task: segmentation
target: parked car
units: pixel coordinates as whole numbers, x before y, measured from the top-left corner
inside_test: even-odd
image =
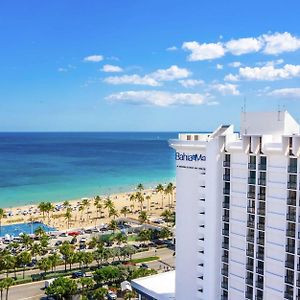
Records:
[[[72,278],[76,279],[77,278],[85,277],[85,273],[81,271],[77,271],[72,273]]]
[[[56,241],[55,246],[59,246],[62,245],[62,241],[61,240],[57,240],[59,241]]]
[[[117,296],[114,292],[110,291],[107,293],[107,298],[110,300],[116,300],[117,298]]]
[[[149,267],[147,264],[143,263],[140,265],[140,268],[146,269],[150,268]]]

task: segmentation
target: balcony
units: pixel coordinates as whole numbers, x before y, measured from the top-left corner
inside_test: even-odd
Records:
[[[294,269],[294,261],[292,260],[286,260],[285,263],[285,267],[289,268],[290,269]]]
[[[255,193],[253,192],[248,192],[247,195],[247,197],[251,199],[255,199]]]
[[[228,289],[228,282],[226,281],[222,281],[221,283],[221,287],[224,289]]]
[[[221,273],[223,275],[227,277],[228,277],[228,269],[226,268],[227,269],[222,268]]]
[[[289,182],[288,181],[287,186],[288,189],[297,190],[297,183],[295,182]]]
[[[263,282],[259,281],[256,281],[256,287],[260,289],[263,289],[263,284],[264,286]]]
[[[286,218],[287,220],[292,222],[296,222],[296,214],[294,213],[287,213]]]
[[[229,243],[227,242],[222,242],[222,248],[225,249],[229,250]]]
[[[230,195],[230,189],[226,188],[223,189],[223,194],[226,195]]]
[[[262,186],[266,186],[266,179],[263,179],[259,178],[258,180],[258,184]]]
[[[251,277],[246,277],[246,284],[249,285],[253,286],[253,278]]]
[[[260,260],[264,260],[264,253],[262,252],[257,252],[256,254],[256,258]]]
[[[252,300],[253,298],[253,293],[251,292],[246,292],[245,295],[245,299],[251,299]]]
[[[292,285],[294,284],[294,278],[291,276],[285,276],[285,283]]]
[[[248,184],[250,184],[255,185],[256,183],[256,178],[250,177],[248,179]]]
[[[265,228],[265,224],[263,223],[259,223],[258,222],[257,227],[259,230],[263,230],[264,232]]]
[[[254,163],[248,163],[248,169],[253,170],[257,169],[256,168],[256,164]]]
[[[252,221],[248,220],[247,223],[247,227],[252,228],[254,229],[255,225],[254,221]]]
[[[259,193],[258,195],[258,199],[261,200],[265,200],[266,198],[266,194],[262,193]]]
[[[248,264],[247,262],[246,267],[246,269],[249,271],[253,271],[254,265],[252,264]]]
[[[286,245],[286,252],[293,254],[295,253],[295,245]]]
[[[259,164],[258,168],[259,168],[260,171],[266,171],[267,167],[267,165],[265,164]]]
[[[228,237],[229,235],[229,230],[227,229],[222,229],[222,233],[223,235]]]
[[[223,167],[225,167],[229,168],[230,166],[230,161],[223,161]]]
[[[288,197],[287,200],[287,204],[292,206],[296,206],[296,198],[292,198]]]
[[[290,292],[284,292],[284,299],[293,300],[293,292],[292,291]]]
[[[257,239],[257,243],[260,245],[264,245],[264,238],[260,238],[258,237]]]
[[[297,166],[291,165],[289,166],[288,167],[288,173],[296,174],[297,172]]]
[[[223,180],[226,181],[230,181],[230,175],[228,174],[224,174],[223,176]]]
[[[247,239],[248,242],[254,243],[254,236],[250,235],[248,235],[246,239]]]
[[[229,209],[230,205],[230,203],[228,202],[223,202],[223,208],[225,208]]]
[[[263,275],[264,271],[263,268],[257,267],[256,268],[256,273],[262,275]]]
[[[288,237],[295,238],[295,229],[287,229],[286,232],[286,234]]]
[[[258,208],[257,213],[258,211],[258,215],[265,215],[265,208]]]
[[[253,258],[254,256],[254,250],[247,249],[246,251],[246,255]]]
[[[255,214],[255,207],[254,206],[250,206],[248,207],[247,208],[247,212],[253,214]]]
[[[225,255],[222,255],[222,262],[227,263],[228,263],[229,259],[229,257]]]
[[[229,222],[229,215],[223,215],[222,218],[223,221],[225,222]]]

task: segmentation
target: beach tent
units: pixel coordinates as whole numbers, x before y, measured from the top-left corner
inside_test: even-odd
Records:
[[[126,281],[122,281],[124,282],[121,282],[121,289],[122,293],[124,291],[132,291],[132,288],[130,282]]]

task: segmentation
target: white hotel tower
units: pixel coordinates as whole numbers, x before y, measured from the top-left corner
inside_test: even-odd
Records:
[[[300,299],[300,214],[299,193],[300,137],[299,124],[286,112],[275,112],[259,113],[247,112],[241,114],[241,127],[240,134],[236,134],[232,125],[219,127],[213,134],[180,134],[178,140],[171,140],[169,145],[176,150],[176,182],[177,186],[176,221],[176,300],[263,299]]]

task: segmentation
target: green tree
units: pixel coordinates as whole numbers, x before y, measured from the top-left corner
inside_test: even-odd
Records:
[[[7,254],[3,256],[2,255],[1,260],[3,260],[3,264],[4,268],[6,271],[6,277],[8,277],[9,270],[14,269],[15,271],[16,263],[16,257],[12,255],[8,254]]]
[[[8,300],[9,292],[10,287],[14,284],[14,280],[10,277],[3,279],[4,283],[4,285],[6,292],[6,300]],[[1,294],[1,298],[2,300],[2,296]]]
[[[138,239],[141,241],[149,241],[151,238],[151,230],[144,230],[140,231],[138,235]]]
[[[164,195],[163,197],[164,192],[164,188],[162,184],[158,184],[156,188],[156,192],[161,194],[161,206],[163,209],[164,205],[164,203],[163,199],[164,201]]]
[[[147,202],[147,209],[149,212],[150,208],[150,204],[151,196],[149,195],[148,194],[145,198]]]
[[[126,235],[120,232],[116,234],[114,238],[114,239],[117,243],[119,246],[122,242],[123,243],[127,242],[127,238]]]
[[[168,195],[169,199],[169,206],[170,208],[171,204],[173,201],[174,188],[175,188],[173,184],[173,183],[170,182],[167,186],[165,190],[165,193]]]
[[[81,203],[84,208],[85,208],[86,212],[86,220],[88,220],[88,215],[90,204],[90,200],[86,198],[84,198]]]
[[[109,215],[110,219],[112,216],[114,220],[117,216],[118,218],[118,213],[116,209],[113,207],[112,208],[111,207],[109,211]]]
[[[131,212],[133,212],[135,206],[136,196],[135,194],[131,194],[129,200],[132,204],[130,205],[131,209]]]
[[[44,276],[45,278],[46,274],[46,273],[49,269],[50,271],[51,266],[51,262],[49,258],[48,257],[46,258],[42,258],[42,259],[38,261],[38,266],[40,270],[44,271],[43,277]]]
[[[86,295],[88,290],[92,288],[94,285],[94,280],[91,278],[85,277],[83,277],[79,279],[79,282],[81,286],[83,296],[84,295]]]
[[[18,253],[17,260],[17,264],[18,266],[23,268],[23,280],[25,277],[25,271],[26,265],[30,263],[32,259],[32,258],[31,254],[27,251],[24,251],[19,254]]]
[[[148,221],[148,216],[146,211],[141,211],[139,214],[138,218],[140,223],[143,224]]]
[[[70,263],[72,261],[72,257],[74,253],[74,247],[69,242],[65,241],[64,241],[62,245],[60,246],[59,250],[63,257],[65,269],[66,272],[67,268],[67,263]]]
[[[2,227],[2,219],[6,217],[6,213],[4,209],[2,208],[0,208],[0,233],[1,235]]]
[[[46,234],[45,230],[41,227],[43,226],[40,226],[36,228],[34,232],[34,233],[39,239],[44,235]]]
[[[163,228],[160,232],[160,237],[164,239],[166,239],[170,237],[171,235],[172,237],[172,232],[167,228]]]
[[[32,244],[33,242],[32,238],[28,235],[28,234],[24,233],[20,235],[21,241],[21,242],[24,246],[26,250],[28,250]]]
[[[141,192],[143,189],[144,191],[144,187],[142,183],[139,183],[137,187],[137,190]]]
[[[67,222],[67,224],[68,230],[70,227],[70,221],[72,217],[72,209],[69,207],[68,207],[64,216]]]
[[[117,229],[118,229],[118,225],[116,221],[115,220],[111,220],[110,224],[109,222],[109,228],[114,231],[113,232],[114,234]]]
[[[72,295],[75,295],[77,292],[77,285],[75,281],[75,280],[65,277],[60,277],[56,279],[55,279],[50,286],[46,288],[45,293],[48,295],[50,295],[59,299],[71,299]]]
[[[108,290],[106,288],[102,287],[99,288],[93,291],[93,295],[94,299],[100,300],[104,300],[107,299],[106,296],[108,292]]]
[[[131,212],[130,211],[127,206],[126,206],[122,207],[122,209],[120,211],[120,212],[126,219],[127,214]]]
[[[132,300],[137,298],[137,294],[133,291],[126,291],[126,292],[124,296],[124,300]]]
[[[135,196],[137,201],[140,203],[140,211],[144,210],[143,209],[143,203],[145,200],[143,195],[139,190],[136,194],[136,196]]]
[[[3,299],[3,290],[5,290],[6,284],[5,286],[5,281],[6,280],[2,279],[0,281],[0,292],[1,300]]]
[[[42,214],[42,218],[44,219],[45,218],[45,214],[47,211],[47,204],[44,202],[42,202],[38,204],[38,208]]]
[[[55,268],[59,265],[60,261],[59,255],[56,253],[53,254],[48,257],[50,262],[52,271],[55,270],[57,269]]]

